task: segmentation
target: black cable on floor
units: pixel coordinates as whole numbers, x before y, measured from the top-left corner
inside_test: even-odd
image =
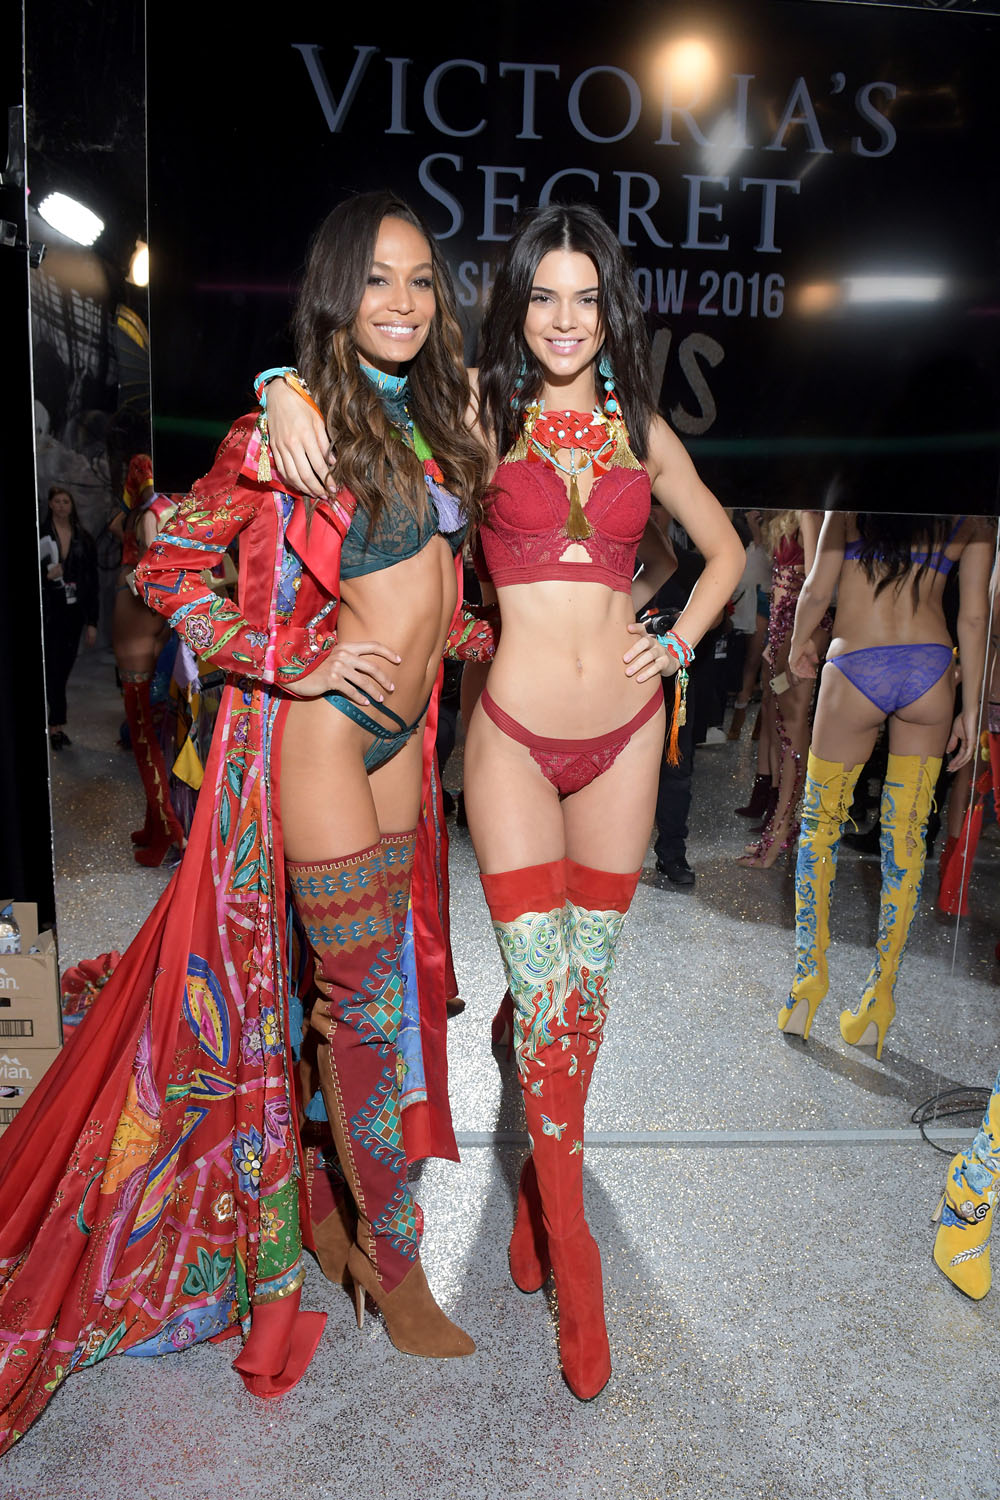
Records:
[[[980,1118],[984,1115],[992,1093],[992,1088],[969,1085],[960,1085],[935,1094],[917,1106],[911,1114],[911,1121],[918,1125],[922,1137],[927,1144],[943,1154],[954,1155],[953,1145],[941,1146],[930,1139],[925,1130],[925,1124],[974,1113]],[[978,1121],[972,1132],[978,1127]]]

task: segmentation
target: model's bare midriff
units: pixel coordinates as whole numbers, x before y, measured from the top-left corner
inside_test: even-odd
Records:
[[[489,692],[494,701],[536,734],[560,738],[589,738],[611,731],[631,719],[660,688],[659,674],[643,684],[626,675],[624,656],[639,640],[626,627],[636,620],[630,595],[581,578],[581,582],[558,580],[509,585],[498,590],[504,622],[499,647],[489,675]]]
[[[456,570],[450,547],[439,534],[415,555],[389,567],[355,578],[342,580],[342,601],[337,628],[339,640],[347,642],[379,641],[399,653],[401,664],[391,666],[379,657],[379,665],[389,669],[396,691],[385,694],[386,705],[409,724],[424,710],[434,684],[457,600]]]

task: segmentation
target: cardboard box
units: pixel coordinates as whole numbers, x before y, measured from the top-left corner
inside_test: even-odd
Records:
[[[57,1049],[62,1043],[62,1027],[57,962],[54,938],[51,930],[38,935],[36,904],[14,902],[13,911],[21,933],[22,952],[18,954],[0,954],[0,1050],[35,1048]],[[33,946],[40,950],[34,954],[26,951]]]
[[[40,1082],[60,1051],[58,1047],[43,1048],[31,1046],[15,1048],[0,1042],[0,1136],[2,1134]]]

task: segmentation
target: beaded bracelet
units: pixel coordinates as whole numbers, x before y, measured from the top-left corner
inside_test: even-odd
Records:
[[[673,630],[669,630],[656,638],[662,647],[679,659],[682,668],[687,668],[695,658],[694,648],[683,638]]]

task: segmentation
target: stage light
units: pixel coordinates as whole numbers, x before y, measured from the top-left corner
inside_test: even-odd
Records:
[[[68,238],[83,246],[91,246],[104,229],[104,221],[84,205],[62,192],[49,193],[38,206],[38,213],[49,225]]]
[[[138,287],[147,287],[149,280],[149,251],[148,246],[143,240],[138,240],[130,262],[127,280]]]
[[[803,284],[799,289],[795,297],[796,308],[803,316],[818,315],[832,311],[841,304],[843,297],[842,289],[836,282],[816,282]]]
[[[854,304],[865,304],[899,302],[931,302],[941,300],[946,291],[946,280],[943,276],[930,274],[868,274],[845,277],[844,284],[847,301]]]
[[[718,72],[718,62],[715,52],[705,40],[697,37],[688,37],[670,43],[661,54],[661,66],[668,76],[672,89],[696,97],[701,97],[714,85]]]

